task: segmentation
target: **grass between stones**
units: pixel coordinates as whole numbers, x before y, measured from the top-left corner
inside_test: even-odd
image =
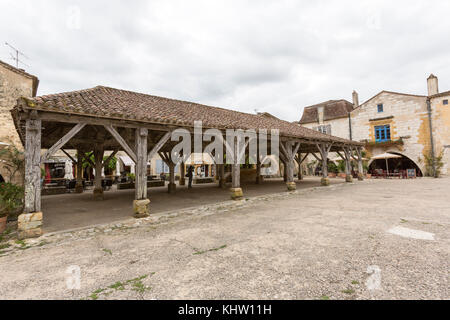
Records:
[[[102,295],[105,297],[116,291],[123,291],[127,289],[130,289],[140,294],[142,294],[152,289],[146,285],[142,281],[149,277],[149,275],[145,275],[132,279],[124,281],[118,281],[110,285],[105,288],[101,288],[94,291],[85,299],[96,300]],[[150,276],[155,274],[153,271]]]

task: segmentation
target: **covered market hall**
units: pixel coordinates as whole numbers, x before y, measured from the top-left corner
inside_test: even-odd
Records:
[[[228,129],[241,130],[253,130],[258,133],[269,132],[267,142],[269,156],[273,153],[270,136],[274,129],[279,135],[277,155],[285,167],[285,180],[288,192],[296,189],[294,170],[311,154],[323,164],[321,185],[329,185],[327,167],[328,153],[337,152],[346,163],[347,183],[352,181],[350,161],[355,160],[358,164],[358,179],[363,179],[362,143],[331,136],[279,119],[268,114],[250,114],[226,109],[101,86],[89,89],[30,98],[20,98],[11,113],[25,151],[25,212],[19,216],[19,237],[24,238],[40,236],[45,219],[41,198],[41,165],[58,151],[75,150],[77,155],[74,161],[76,168],[76,192],[83,193],[82,164],[84,155],[93,154],[92,164],[96,172],[101,172],[107,162],[121,150],[135,163],[134,193],[129,204],[129,215],[138,218],[147,217],[152,211],[148,191],[147,162],[157,154],[170,169],[168,191],[173,196],[170,201],[176,201],[175,166],[181,168],[179,185],[184,185],[185,166],[174,162],[171,151],[179,142],[172,139],[173,130],[182,129],[189,132],[195,132],[195,122],[202,121],[202,130],[215,129],[221,133],[220,140],[227,150],[230,146],[225,134]],[[220,189],[227,188],[227,175],[231,186],[230,191],[232,200],[241,200],[246,192],[241,185],[241,164],[237,156],[226,164],[216,161],[214,172]],[[99,173],[94,179],[93,194],[89,197],[98,200],[95,207],[108,207],[102,184],[102,178]],[[255,166],[256,170],[255,185],[262,185],[261,171],[264,160],[258,156]],[[203,153],[210,142],[201,140]],[[249,149],[247,137],[243,152],[248,155]],[[213,193],[210,187],[202,186],[203,192]],[[217,160],[217,154],[210,154],[211,158]],[[191,146],[196,145],[193,136]],[[232,143],[237,149],[238,143]],[[198,152],[192,148],[191,153]]]

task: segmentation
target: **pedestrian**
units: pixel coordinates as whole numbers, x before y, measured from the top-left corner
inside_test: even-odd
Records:
[[[188,188],[192,188],[193,174],[194,167],[193,166],[189,166],[188,170],[187,171],[186,178],[187,176],[189,180],[188,183]]]

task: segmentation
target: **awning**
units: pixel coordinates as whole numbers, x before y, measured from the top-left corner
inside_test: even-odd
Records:
[[[395,154],[388,153],[384,153],[379,155],[378,155],[371,158],[373,160],[378,160],[382,159],[382,160],[386,159],[401,158],[403,157]]]
[[[135,162],[127,155],[123,155],[125,156],[119,156],[119,158],[122,162],[124,165],[125,166],[135,166]],[[149,162],[147,162],[147,165],[151,165],[151,163]]]
[[[134,162],[129,156],[125,155],[126,156],[121,156],[119,157],[120,159],[124,165],[125,166],[134,166],[135,164]]]

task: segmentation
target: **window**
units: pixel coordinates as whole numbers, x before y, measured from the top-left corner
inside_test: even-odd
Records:
[[[315,130],[325,134],[331,135],[331,125],[323,125],[319,126],[313,129],[315,129]]]
[[[383,111],[383,104],[378,104],[377,107],[378,113],[384,112]]]
[[[443,101],[443,105],[448,105],[448,99],[444,100]]]
[[[390,125],[385,125],[381,126],[375,126],[375,141],[377,142],[381,142],[390,141],[391,139]]]

